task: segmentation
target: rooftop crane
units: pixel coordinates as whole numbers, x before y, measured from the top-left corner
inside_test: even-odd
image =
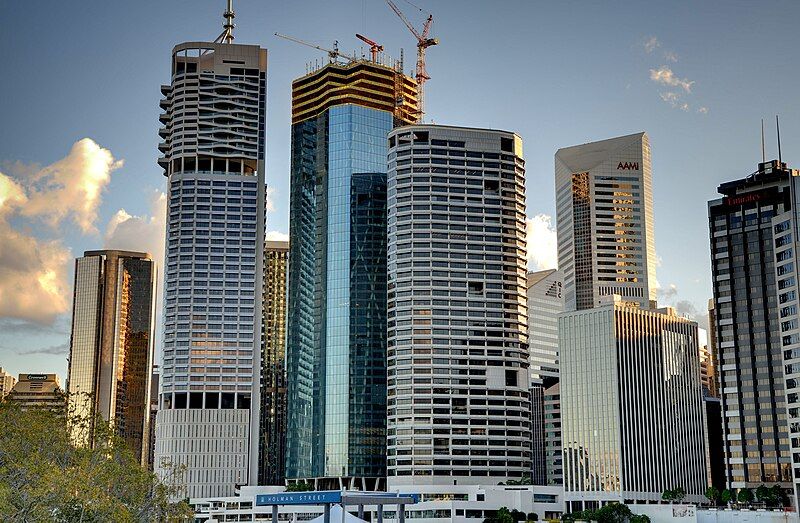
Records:
[[[338,50],[338,41],[334,41],[334,45],[332,50],[289,36],[275,32],[274,35],[281,38],[285,39],[323,51],[327,53],[330,59],[331,63],[336,62],[339,57],[347,61],[347,64],[358,60],[354,57],[343,53]]]
[[[373,62],[377,62],[377,54],[384,51],[384,46],[380,45],[372,40],[362,35],[357,33],[355,36],[370,46],[371,58]]]
[[[425,64],[425,52],[428,47],[439,44],[439,39],[428,37],[433,20],[432,15],[429,15],[425,22],[421,33],[417,31],[407,18],[392,0],[386,0],[391,9],[398,15],[407,27],[417,39],[417,52],[416,79],[418,86],[418,108],[420,122],[424,113],[424,85],[430,78],[426,71]]]

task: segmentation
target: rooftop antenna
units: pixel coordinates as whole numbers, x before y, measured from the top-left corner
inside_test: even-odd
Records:
[[[231,44],[234,39],[233,30],[235,26],[233,20],[235,17],[235,13],[232,6],[232,0],[227,0],[227,7],[223,14],[225,21],[223,25],[223,32],[215,39],[215,43],[223,43]]]
[[[765,163],[765,148],[764,127],[764,121],[762,117],[761,122],[761,145],[762,159],[762,163]]]
[[[780,135],[779,120],[778,115],[776,115],[776,126],[777,134],[778,156],[779,164],[778,168],[780,169],[784,168],[782,166],[781,143]]]

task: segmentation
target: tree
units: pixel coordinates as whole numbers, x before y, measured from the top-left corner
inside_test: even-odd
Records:
[[[526,521],[526,514],[523,512],[517,509],[512,509],[510,512],[512,519],[515,523],[518,523]]]
[[[731,490],[727,489],[726,489],[722,491],[721,496],[721,500],[723,504],[727,506],[731,501],[733,497],[733,494]]]
[[[649,516],[642,514],[638,515],[632,515],[629,519],[629,523],[651,523]]]
[[[300,481],[287,485],[286,492],[305,492],[314,490],[314,486],[308,482]]]
[[[781,486],[776,484],[771,487],[772,494],[775,500],[776,506],[786,507],[790,505],[790,499],[787,493]]]
[[[762,484],[762,485],[757,488],[755,492],[757,499],[760,503],[764,503],[767,507],[772,507],[776,505],[778,500],[774,497],[772,489],[769,488]]]
[[[484,519],[484,523],[516,523],[511,513],[508,508],[504,506],[500,508],[492,515]],[[524,513],[523,516],[524,519]]]
[[[598,523],[627,523],[632,514],[631,510],[626,505],[619,503],[610,503],[602,507],[595,512],[595,518]]]
[[[754,500],[754,496],[752,490],[747,488],[743,488],[738,491],[737,500],[740,503],[745,503],[749,505]]]
[[[709,486],[705,492],[705,497],[709,500],[710,504],[715,506],[718,505],[718,501],[720,497],[720,492],[715,486]]]
[[[676,487],[673,491],[673,499],[676,501],[680,502],[684,500],[686,496],[686,492],[684,488],[682,487]]]
[[[107,422],[97,419],[92,422],[69,413],[34,410],[23,411],[13,403],[1,403],[0,409],[0,512],[6,521],[50,521],[62,523],[76,521],[91,522],[188,521],[193,514],[186,501],[172,501],[178,494],[178,478],[184,471],[177,467],[166,467],[171,471],[165,485],[152,473],[142,468],[124,442]],[[95,446],[76,445],[75,427],[91,427]]]
[[[531,521],[533,522],[538,521],[538,514],[533,512],[529,512],[527,515],[527,521]]]

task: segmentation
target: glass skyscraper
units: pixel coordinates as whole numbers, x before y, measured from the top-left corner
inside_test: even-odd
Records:
[[[261,407],[260,416],[258,485],[283,485],[285,476],[286,416],[286,380],[285,357],[286,325],[287,271],[289,243],[285,241],[266,241],[265,245],[264,268],[261,376]]]
[[[114,424],[115,428],[134,454],[144,464],[148,463],[150,426],[150,384],[153,356],[154,306],[156,275],[155,264],[149,254],[115,250],[85,251],[83,258],[76,258],[73,298],[73,311],[67,386],[72,410],[78,415],[93,418],[97,416]],[[91,434],[75,434],[77,440],[92,444]]]
[[[288,401],[286,478],[339,478],[332,484],[374,489],[385,475],[386,417],[386,197],[387,133],[397,124],[415,120],[416,84],[396,68],[362,60],[344,64],[332,63],[293,82],[290,238],[287,340]]]
[[[189,498],[232,495],[237,485],[257,482],[259,420],[258,381],[260,377],[265,186],[264,167],[267,51],[257,46],[206,42],[189,42],[178,45],[172,51],[171,84],[162,86],[162,121],[159,165],[163,168],[169,186],[164,304],[164,331],[160,402],[156,430],[155,470],[161,477],[171,474],[176,466],[183,468],[183,494]]]

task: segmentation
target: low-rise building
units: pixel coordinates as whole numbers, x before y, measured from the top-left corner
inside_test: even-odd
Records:
[[[19,405],[23,410],[36,409],[45,409],[57,412],[65,412],[66,406],[66,397],[60,386],[60,382],[56,374],[38,374],[28,373],[19,375],[19,379],[5,399]]]
[[[2,401],[5,397],[12,389],[16,383],[16,378],[5,370],[3,367],[0,367],[0,401]]]

